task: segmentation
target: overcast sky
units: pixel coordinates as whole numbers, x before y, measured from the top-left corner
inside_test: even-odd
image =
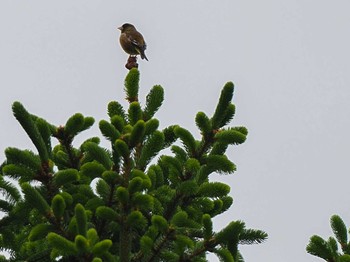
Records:
[[[108,101],[117,100],[124,103],[123,83],[127,71],[124,67],[127,56],[121,49],[118,42],[119,32],[116,28],[126,22],[133,23],[144,36],[149,48],[146,52],[149,62],[139,60],[141,76],[141,102],[154,84],[161,84],[165,89],[165,102],[157,115],[162,127],[177,123],[199,135],[194,123],[195,114],[201,110],[211,115],[214,110],[222,87],[228,80],[235,83],[234,101],[237,113],[232,125],[245,125],[250,132],[245,144],[229,148],[228,155],[239,168],[235,174],[227,177],[216,175],[211,178],[229,183],[235,202],[231,209],[216,221],[216,229],[220,229],[230,221],[240,219],[245,221],[248,227],[265,230],[270,236],[265,244],[240,248],[247,262],[292,262],[322,261],[306,253],[305,248],[311,235],[318,234],[328,238],[331,234],[329,219],[332,214],[339,214],[350,227],[349,165],[350,161],[350,36],[349,1],[303,0],[279,0],[163,1],[109,1],[105,0],[45,1],[0,1],[0,87],[0,163],[4,160],[3,150],[9,146],[34,149],[29,139],[12,115],[11,106],[15,100],[21,101],[31,113],[39,115],[55,125],[64,124],[69,117],[78,111],[97,120],[107,119],[106,109]],[[80,136],[77,143],[91,136],[100,136],[96,123],[94,128]]]

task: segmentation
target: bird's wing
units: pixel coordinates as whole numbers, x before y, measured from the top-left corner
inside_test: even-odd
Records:
[[[135,46],[143,50],[145,50],[147,46],[146,43],[143,43],[143,44],[134,39],[134,38],[130,36],[128,37],[130,42]]]

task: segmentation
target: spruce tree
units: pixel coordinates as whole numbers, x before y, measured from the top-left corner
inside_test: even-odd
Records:
[[[268,237],[262,230],[246,229],[244,221],[233,221],[218,232],[213,231],[213,218],[228,210],[233,202],[228,184],[209,180],[212,173],[232,174],[236,168],[225,154],[229,145],[237,145],[246,141],[247,131],[246,127],[226,127],[235,115],[235,107],[232,101],[234,86],[230,81],[224,85],[214,114],[210,117],[203,112],[196,113],[195,122],[201,133],[199,141],[186,129],[175,124],[161,130],[155,114],[163,103],[164,93],[162,86],[156,85],[149,92],[143,107],[138,100],[140,71],[133,67],[125,78],[125,90],[128,108],[115,101],[110,102],[107,107],[108,119],[99,121],[99,128],[102,134],[110,143],[110,149],[100,146],[100,137],[91,137],[75,148],[72,143],[76,136],[94,125],[94,119],[78,113],[71,116],[63,126],[55,126],[42,118],[28,112],[20,102],[13,102],[13,113],[35,146],[36,152],[9,147],[5,151],[6,161],[1,165],[0,188],[5,198],[0,201],[0,208],[5,214],[0,221],[0,248],[11,254],[9,259],[2,257],[0,261],[148,261],[206,261],[206,254],[213,253],[222,261],[243,261],[238,245],[260,243]],[[161,155],[161,151],[170,148],[169,155]],[[20,188],[16,187],[13,181],[18,181]]]
[[[350,243],[348,235],[348,231],[344,222],[339,215],[333,215],[330,220],[331,227],[335,237],[329,237],[327,241],[321,237],[317,235],[312,236],[309,243],[306,248],[307,252],[324,260],[328,262],[350,262]]]

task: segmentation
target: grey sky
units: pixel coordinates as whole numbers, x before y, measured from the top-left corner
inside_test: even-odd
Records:
[[[165,103],[157,115],[162,127],[172,124],[179,124],[197,133],[193,119],[197,111],[213,112],[224,82],[233,81],[236,85],[234,101],[238,109],[232,125],[245,125],[250,132],[246,143],[229,149],[229,156],[238,167],[236,174],[228,177],[216,176],[212,178],[230,183],[234,206],[216,221],[218,229],[232,220],[243,219],[248,227],[262,229],[269,233],[269,240],[261,245],[241,248],[247,262],[305,261],[321,261],[304,252],[309,238],[313,233],[326,237],[330,235],[329,217],[335,213],[341,215],[350,227],[349,187],[350,139],[350,72],[349,1],[295,0],[235,1],[231,0],[211,1],[95,1],[87,0],[65,1],[35,1],[0,1],[0,84],[1,88],[0,105],[0,162],[4,160],[3,150],[9,146],[34,149],[29,139],[11,114],[11,103],[20,100],[30,112],[41,116],[55,124],[64,124],[68,117],[78,111],[97,120],[107,119],[106,110],[107,103],[112,100],[124,101],[123,83],[127,70],[123,67],[128,56],[119,48],[117,27],[126,22],[133,23],[144,36],[148,45],[146,53],[150,61],[139,61],[141,74],[141,98],[145,95],[154,84],[161,84],[165,89]],[[96,123],[94,128],[82,134],[77,142],[99,134]]]

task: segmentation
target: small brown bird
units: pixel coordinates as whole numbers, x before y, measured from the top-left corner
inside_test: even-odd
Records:
[[[117,29],[121,30],[121,34],[119,39],[121,46],[125,52],[132,56],[135,56],[140,55],[142,59],[146,59],[148,61],[147,56],[146,58],[145,52],[146,46],[147,46],[141,33],[139,33],[133,25],[128,23],[126,23]]]

